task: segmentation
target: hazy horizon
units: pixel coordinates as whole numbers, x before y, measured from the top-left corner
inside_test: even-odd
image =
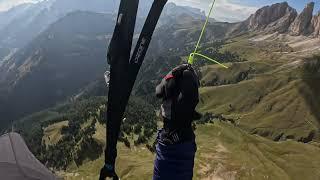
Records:
[[[222,21],[233,22],[245,20],[247,18],[258,9],[264,6],[274,4],[274,3],[285,2],[282,0],[262,0],[258,2],[253,0],[217,0],[214,11],[212,17],[218,20]],[[210,4],[212,3],[212,0],[169,0],[169,2],[173,2],[178,5],[187,6],[200,9],[203,11],[208,12]],[[0,12],[8,10],[11,8],[24,3],[36,3],[45,0],[0,0]],[[304,8],[306,4],[313,1],[307,0],[302,0],[296,1],[292,0],[288,0],[289,5],[295,8],[300,11]],[[315,1],[316,5],[314,13],[317,13],[320,9],[320,3]]]

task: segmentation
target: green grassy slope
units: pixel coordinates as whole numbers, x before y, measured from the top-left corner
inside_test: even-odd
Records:
[[[46,145],[52,145],[58,143],[61,139],[62,137],[61,130],[63,126],[68,126],[68,121],[60,121],[62,122],[55,123],[51,125],[50,125],[44,129],[44,134],[43,138],[42,138]]]
[[[254,135],[250,135],[232,125],[223,123],[216,123],[213,125],[199,127],[197,132],[198,136],[199,152],[198,152],[196,169],[197,175],[200,179],[205,178],[211,179],[214,177],[219,177],[225,179],[232,179],[233,176],[236,179],[310,179],[314,179],[320,176],[320,172],[317,168],[320,164],[318,153],[320,147],[298,143],[294,141],[276,142]],[[201,166],[206,170],[201,173]]]
[[[254,180],[258,179],[301,180],[299,179],[312,180],[320,176],[320,155],[318,154],[320,147],[299,143],[294,141],[276,142],[254,135],[250,135],[244,131],[227,123],[221,122],[216,122],[213,124],[203,125],[199,125],[196,131],[198,148],[194,173],[194,179],[250,179]],[[147,179],[151,179],[152,175],[154,155],[147,150],[142,146],[136,147],[129,149],[120,142],[118,146],[119,152],[117,166],[117,171],[122,179],[138,180]],[[60,174],[64,176],[68,180],[82,179],[87,180],[93,180],[98,178],[99,169],[103,163],[103,158],[86,163],[78,168],[70,169],[66,172]]]
[[[255,79],[234,85],[230,85],[215,87],[207,87],[201,89],[201,99],[200,110],[204,112],[209,112],[228,115],[235,119],[237,124],[243,127],[261,135],[270,137],[274,139],[282,137],[294,136],[291,139],[301,140],[308,137],[312,133],[317,133],[320,126],[317,118],[309,108],[305,100],[304,96],[300,94],[300,90],[308,91],[303,83],[299,80],[288,82],[284,79],[262,78]]]
[[[294,139],[302,142],[319,141],[320,123],[320,102],[319,98],[320,92],[320,86],[319,65],[317,58],[293,57],[287,58],[287,53],[280,53],[285,48],[289,48],[284,44],[275,44],[272,46],[269,42],[263,46],[259,43],[249,41],[246,36],[231,40],[223,47],[223,51],[236,51],[243,57],[249,60],[245,62],[229,64],[230,69],[223,69],[215,65],[205,66],[201,68],[202,76],[201,82],[205,87],[200,89],[201,96],[200,103],[198,107],[200,111],[223,115],[233,119],[241,127],[253,133],[261,135],[276,140]]]

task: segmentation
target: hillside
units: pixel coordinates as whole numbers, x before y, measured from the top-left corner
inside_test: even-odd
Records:
[[[259,136],[251,135],[230,123],[214,120],[209,123],[203,124],[198,124],[196,129],[198,149],[196,157],[195,174],[195,179],[212,179],[216,178],[225,179],[262,179],[267,177],[271,179],[302,179],[311,180],[320,175],[318,170],[320,157],[316,156],[320,148],[319,143],[309,144],[304,144],[293,141],[289,141],[275,142]],[[154,154],[148,148],[147,144],[152,145],[153,140],[139,144],[134,143],[138,137],[133,130],[130,134],[124,133],[124,136],[128,139],[129,143],[119,142],[118,147],[119,156],[117,163],[117,171],[122,179],[151,179],[152,173]],[[65,170],[56,170],[57,174],[64,177],[68,180],[83,178],[87,180],[96,179],[100,168],[103,163],[102,151],[93,149],[92,141],[90,147],[80,153],[86,155],[84,161],[70,161]],[[72,158],[77,158],[77,148],[71,149],[65,148],[66,144],[61,142],[68,142],[64,131],[65,127],[70,127],[70,122],[63,121],[56,123],[51,124],[49,119],[43,121],[42,117],[42,124],[44,135],[39,137],[44,146],[48,146],[46,153],[41,156],[49,159],[63,149],[64,157],[69,153],[73,154]],[[94,127],[95,133],[90,137],[103,148],[105,141],[105,126],[101,125],[98,120]],[[78,127],[84,131],[86,127],[90,127],[91,117],[87,121],[83,121]],[[57,162],[68,163],[63,159],[55,159],[48,162]],[[35,116],[24,120],[26,123],[32,119],[36,120]],[[35,137],[34,134],[29,136],[25,133],[25,137]],[[80,140],[80,147],[82,143],[84,140]],[[83,139],[88,136],[82,136]],[[67,118],[59,118],[63,120]]]
[[[18,51],[10,58],[3,62],[2,66],[0,66],[0,89],[4,89],[6,98],[1,98],[5,102],[0,104],[1,117],[2,127],[6,125],[5,121],[16,119],[31,112],[35,112],[50,107],[74,94],[80,88],[88,84],[94,79],[98,79],[105,70],[105,54],[107,45],[106,42],[106,34],[111,34],[113,30],[113,16],[111,15],[83,12],[75,12],[54,24],[46,31],[39,36],[28,46]],[[30,102],[34,103],[30,107]]]
[[[276,140],[294,139],[298,141],[307,142],[317,139],[319,142],[319,111],[314,108],[320,106],[318,98],[319,94],[319,56],[307,58],[295,57],[295,61],[292,61],[286,57],[287,53],[280,53],[277,51],[273,53],[268,52],[268,49],[258,49],[256,43],[242,38],[238,38],[231,43],[225,46],[224,49],[230,49],[237,48],[240,42],[245,53],[241,55],[248,58],[248,54],[253,57],[262,58],[240,63],[230,64],[231,70],[224,70],[215,66],[207,66],[202,68],[203,76],[203,83],[209,85],[201,89],[201,102],[199,109],[205,112],[211,112],[215,114],[222,114],[234,120],[236,124],[252,133],[261,135]],[[296,50],[292,49],[293,53]]]
[[[35,38],[42,32],[46,30],[50,25],[59,19],[62,18],[69,13],[76,11],[85,11],[99,13],[107,13],[111,14],[115,12],[116,7],[118,7],[119,1],[111,1],[106,4],[105,2],[98,0],[92,0],[89,6],[86,1],[80,0],[71,0],[67,1],[59,0],[49,0],[37,3],[23,4],[8,10],[9,11],[0,14],[0,19],[2,24],[0,27],[0,47],[22,48]]]

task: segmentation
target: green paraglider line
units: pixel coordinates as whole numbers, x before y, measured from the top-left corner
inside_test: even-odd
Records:
[[[230,67],[228,67],[225,65],[224,65],[221,63],[207,56],[197,53],[191,53],[190,56],[192,56],[194,58],[195,55],[198,56],[202,57],[206,59],[219,65],[227,69]],[[191,64],[193,63],[188,63]]]
[[[205,58],[205,59],[218,64],[219,65],[225,68],[229,68],[228,67],[217,61],[204,55],[197,53],[201,41],[207,26],[208,22],[213,10],[213,8],[215,4],[216,0],[213,0],[213,2],[210,9],[209,13],[206,19],[205,23],[203,27],[199,38],[195,48],[194,52],[189,55],[188,63],[191,64],[195,63],[194,62],[194,57],[195,55]]]

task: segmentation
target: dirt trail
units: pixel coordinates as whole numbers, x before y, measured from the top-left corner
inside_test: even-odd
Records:
[[[229,170],[223,165],[225,161],[225,155],[226,153],[230,153],[227,148],[220,143],[218,144],[217,144],[215,148],[216,152],[209,154],[201,155],[210,161],[220,162],[214,167],[210,166],[212,165],[202,163],[198,171],[202,176],[201,180],[235,180],[237,172],[235,171],[231,171]]]

